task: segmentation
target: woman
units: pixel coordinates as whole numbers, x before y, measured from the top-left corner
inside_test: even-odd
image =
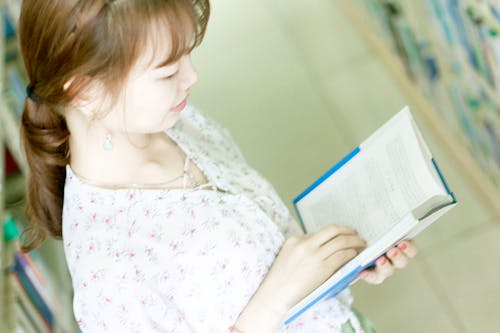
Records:
[[[349,291],[320,303],[287,326],[282,324],[285,312],[365,247],[355,230],[339,226],[329,226],[314,234],[304,235],[271,185],[246,163],[229,132],[201,112],[188,105],[189,88],[199,79],[190,59],[190,51],[202,41],[209,15],[209,0],[24,0],[19,25],[20,45],[30,83],[27,89],[28,96],[22,116],[21,137],[30,170],[26,214],[36,235],[23,249],[28,251],[40,245],[48,235],[62,239],[74,290],[74,313],[82,332],[351,332],[363,332],[362,316],[352,311]],[[381,283],[397,267],[404,267],[417,250],[412,242],[406,242],[390,251],[390,256],[380,258],[375,269],[363,272],[363,278],[370,283]]]

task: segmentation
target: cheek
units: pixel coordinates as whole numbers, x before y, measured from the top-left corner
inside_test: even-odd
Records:
[[[167,82],[158,81],[160,82],[144,82],[138,86],[137,85],[132,95],[134,96],[134,106],[139,108],[148,109],[158,109],[169,110],[172,104],[175,103],[174,98],[175,98],[174,94],[175,90],[172,85]]]
[[[130,93],[127,99],[126,116],[127,127],[131,130],[140,131],[144,131],[155,128],[164,122],[169,115],[169,111],[175,102],[174,97],[172,93],[172,89],[168,89],[166,85],[154,84],[143,84],[142,86]]]

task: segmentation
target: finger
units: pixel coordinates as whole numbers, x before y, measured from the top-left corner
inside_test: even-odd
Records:
[[[314,245],[319,247],[320,246],[331,239],[336,237],[340,235],[353,235],[357,234],[357,231],[351,228],[345,226],[335,225],[327,225],[315,233],[311,235],[311,239]]]
[[[391,276],[394,272],[394,266],[392,265],[390,260],[385,256],[382,256],[376,260],[376,266],[375,270],[381,280],[380,282],[383,282],[387,277]]]
[[[353,259],[357,254],[357,251],[353,249],[343,249],[345,250],[341,250],[334,253],[324,260],[325,265],[332,268],[334,272],[338,270],[338,269],[349,261]]]
[[[382,282],[382,279],[379,278],[378,274],[375,269],[368,269],[361,272],[360,273],[360,278],[367,282],[367,283],[376,285]]]
[[[392,265],[396,268],[403,268],[407,266],[408,262],[408,258],[398,247],[394,247],[387,252],[387,256],[392,263]]]
[[[376,267],[372,269],[362,271],[359,276],[368,283],[371,284],[381,284],[387,277],[391,276],[394,272],[394,267],[388,259],[384,255],[376,260]]]
[[[320,258],[324,259],[328,257],[334,253],[341,250],[348,249],[355,249],[358,253],[366,247],[367,243],[358,236],[356,235],[340,235],[332,239],[321,245],[318,251]]]
[[[406,240],[397,245],[400,250],[409,258],[414,258],[418,252],[418,250],[413,240]]]

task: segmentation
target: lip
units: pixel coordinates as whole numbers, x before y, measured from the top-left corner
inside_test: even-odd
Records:
[[[170,110],[173,112],[180,112],[185,108],[187,104],[187,100],[189,96],[189,93],[182,102]]]

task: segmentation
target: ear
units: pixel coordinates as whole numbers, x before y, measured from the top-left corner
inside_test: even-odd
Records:
[[[73,83],[75,79],[74,77],[72,78],[66,82],[63,86],[63,90],[66,92],[69,88],[72,83]]]
[[[70,103],[71,108],[81,113],[87,118],[92,120],[98,117],[98,114],[102,106],[102,102],[104,99],[104,90],[101,83],[96,80],[93,80],[88,77],[73,77],[63,85],[63,90],[74,97]]]

